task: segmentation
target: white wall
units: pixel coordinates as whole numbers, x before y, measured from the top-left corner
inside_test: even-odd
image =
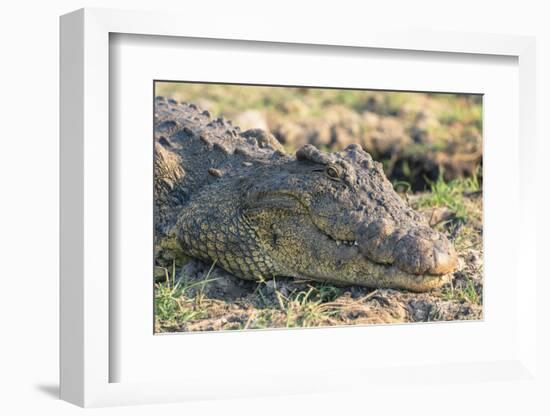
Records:
[[[545,156],[549,151],[550,130],[545,121],[550,114],[550,33],[545,1],[418,1],[347,1],[307,2],[289,1],[253,2],[205,0],[199,5],[186,5],[186,1],[102,0],[75,1],[61,0],[42,1],[21,0],[9,2],[4,1],[0,10],[0,80],[2,87],[0,91],[0,180],[2,195],[0,206],[1,277],[0,314],[2,335],[0,343],[0,413],[8,415],[41,411],[47,414],[73,414],[82,410],[56,400],[58,367],[58,122],[58,16],[81,7],[102,7],[181,10],[192,20],[216,13],[281,22],[281,30],[292,24],[303,26],[305,31],[309,21],[326,21],[327,31],[337,31],[340,25],[383,25],[449,30],[536,35],[538,43],[538,98],[539,166],[541,195],[547,194],[548,170]],[[536,414],[544,410],[534,408],[533,396],[541,392],[515,392],[504,384],[486,388],[502,390],[501,401],[484,401],[487,391],[477,390],[467,397],[449,397],[436,387],[412,402],[393,397],[390,390],[386,398],[348,397],[344,394],[325,397],[285,398],[162,406],[154,409],[150,407],[110,409],[100,409],[99,414],[147,414],[155,410],[168,414],[196,413],[221,414],[292,414],[297,413],[340,414],[386,410],[452,414],[511,413]],[[542,353],[541,359],[548,375],[548,360]],[[550,287],[539,287],[539,300]],[[548,324],[548,312],[540,304],[540,309]],[[548,221],[546,217],[541,225],[548,234]],[[549,351],[548,334],[541,334],[546,340],[544,347]],[[541,198],[540,214],[547,212]],[[540,259],[544,255],[540,236]]]

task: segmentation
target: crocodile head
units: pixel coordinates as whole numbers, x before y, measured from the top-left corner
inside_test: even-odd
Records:
[[[296,151],[296,157],[287,157],[277,165],[258,166],[251,175],[228,179],[217,184],[215,204],[205,202],[212,201],[212,190],[201,195],[190,205],[179,224],[180,238],[183,247],[193,256],[217,260],[222,267],[242,277],[257,278],[276,276],[288,276],[344,284],[354,284],[372,287],[386,287],[422,291],[437,287],[444,283],[457,264],[457,257],[454,249],[445,236],[431,229],[422,217],[407,205],[395,191],[383,172],[381,165],[357,145],[351,145],[339,153],[324,153],[309,144]],[[223,194],[234,196],[224,199]]]

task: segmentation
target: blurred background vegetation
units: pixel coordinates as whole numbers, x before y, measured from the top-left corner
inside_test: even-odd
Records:
[[[478,181],[482,180],[482,95],[329,89],[323,88],[299,88],[165,82],[156,82],[156,94],[194,103],[207,110],[215,117],[224,116],[242,129],[260,128],[270,132],[282,143],[288,152],[293,152],[303,144],[310,143],[323,150],[336,151],[344,148],[351,143],[359,143],[376,159],[383,163],[387,175],[397,187],[407,187],[415,191],[429,189],[430,183],[436,181],[441,177],[447,182],[457,178],[470,178],[475,176]]]

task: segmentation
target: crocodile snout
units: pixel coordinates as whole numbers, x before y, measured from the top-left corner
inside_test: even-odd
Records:
[[[407,273],[416,274],[442,275],[453,272],[457,265],[457,256],[454,248],[445,236],[425,225],[419,225],[409,226],[396,224],[389,220],[383,218],[372,222],[363,224],[359,227],[357,240],[361,253],[370,260],[385,264],[392,264]]]

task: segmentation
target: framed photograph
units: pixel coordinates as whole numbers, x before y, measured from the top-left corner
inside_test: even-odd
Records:
[[[482,231],[482,94],[433,93],[163,81],[155,81],[154,223],[155,305],[155,333],[288,328],[482,319],[483,292]]]
[[[286,394],[370,391],[373,397],[388,386],[403,392],[433,383],[478,386],[486,382],[536,383],[535,221],[530,176],[534,168],[535,51],[533,38],[461,33],[386,32],[372,29],[328,35],[314,24],[308,33],[254,25],[245,33],[234,33],[227,22],[209,26],[171,14],[85,9],[61,17],[61,398],[84,407]]]

